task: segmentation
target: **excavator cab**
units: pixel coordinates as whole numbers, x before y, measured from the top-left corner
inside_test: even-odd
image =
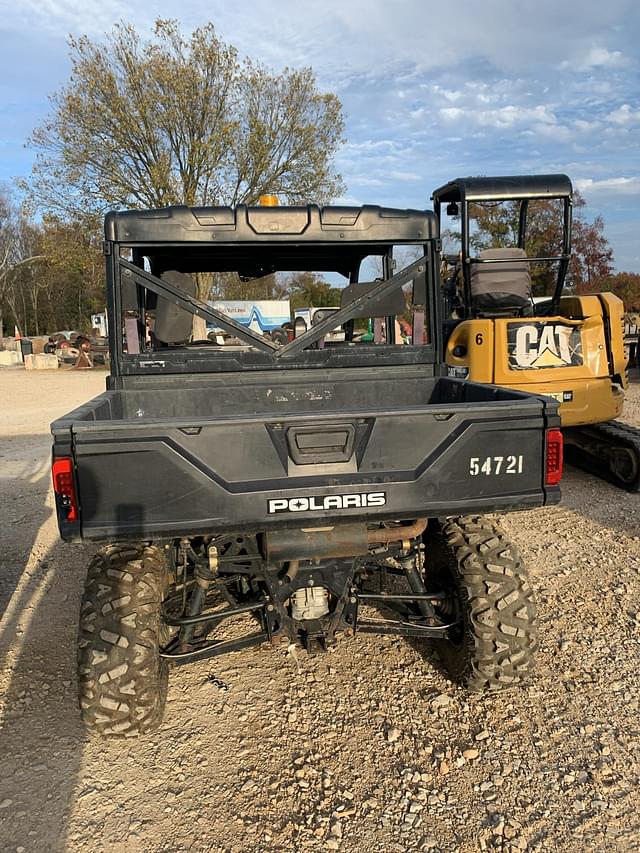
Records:
[[[566,174],[549,175],[458,178],[433,191],[432,198],[442,237],[446,213],[459,228],[460,245],[457,254],[443,254],[443,281],[445,359],[449,374],[557,398],[569,460],[630,491],[640,491],[640,433],[616,420],[621,413],[628,379],[623,327],[624,309],[622,301],[611,293],[575,295],[566,282],[571,257],[572,185]],[[530,215],[536,204],[545,204],[558,221],[554,223],[555,247],[535,250],[530,232]],[[475,227],[479,209],[494,210],[501,205],[509,205],[509,227],[496,229],[492,245],[487,246]],[[545,293],[534,293],[534,278],[545,287]]]

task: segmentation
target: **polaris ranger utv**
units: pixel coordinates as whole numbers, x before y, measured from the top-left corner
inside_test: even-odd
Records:
[[[479,515],[557,503],[562,464],[562,443],[555,400],[448,377],[442,359],[438,224],[433,212],[366,207],[307,207],[174,208],[108,214],[105,224],[111,366],[106,392],[53,423],[53,477],[60,533],[65,540],[103,543],[90,564],[80,614],[78,669],[80,706],[86,726],[105,735],[131,735],[152,730],[162,719],[169,667],[265,643],[299,643],[312,651],[359,633],[396,634],[434,642],[451,677],[474,691],[514,686],[529,675],[536,641],[532,591],[518,553],[497,525]],[[341,308],[280,345],[196,297],[195,274],[206,274],[217,297],[224,286],[258,291],[295,273],[313,271],[340,285]],[[215,329],[205,340],[192,340],[194,314]],[[398,270],[398,257],[416,259]]]

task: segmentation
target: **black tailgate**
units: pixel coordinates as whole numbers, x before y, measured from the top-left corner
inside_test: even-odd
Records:
[[[375,520],[441,516],[531,507],[559,501],[559,488],[544,486],[544,428],[557,425],[556,405],[528,395],[496,393],[494,388],[464,383],[476,399],[470,402],[441,402],[379,410],[351,409],[300,414],[224,416],[165,421],[74,421],[72,428],[83,538],[92,539],[143,537],[157,538],[237,530],[263,530],[275,526],[301,526],[366,518]],[[440,379],[440,383],[456,384],[458,380]]]

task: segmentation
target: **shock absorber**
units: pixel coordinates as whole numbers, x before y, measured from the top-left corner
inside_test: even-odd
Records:
[[[412,592],[418,595],[426,595],[427,591],[417,564],[420,559],[419,545],[416,545],[415,550],[410,554],[400,559],[399,562],[404,572]],[[418,599],[416,603],[420,612],[425,619],[434,619],[436,616],[434,609],[430,601],[426,599]]]
[[[194,574],[196,585],[189,599],[185,616],[199,616],[204,607],[208,590],[212,581],[216,578],[218,566],[218,552],[216,547],[212,545],[208,547],[208,567],[199,562],[195,564]],[[196,623],[182,627],[180,646],[182,652],[190,651],[190,646],[196,627]]]

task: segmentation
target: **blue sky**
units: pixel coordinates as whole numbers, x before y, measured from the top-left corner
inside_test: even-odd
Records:
[[[222,39],[235,45],[239,51],[276,68],[312,65],[321,87],[337,92],[345,106],[347,143],[338,156],[338,166],[348,187],[345,202],[427,207],[432,189],[460,175],[567,172],[588,202],[588,215],[602,214],[618,270],[640,271],[640,4],[626,0],[535,0],[458,0],[454,3],[426,0],[325,2],[249,0],[232,4],[219,0],[148,3],[135,9],[121,0],[0,0],[0,181],[29,174],[33,153],[23,146],[29,133],[48,114],[48,98],[69,76],[66,35],[85,33],[98,39],[117,20],[134,20],[139,30],[147,30],[155,17],[178,17],[186,32],[211,19]]]

